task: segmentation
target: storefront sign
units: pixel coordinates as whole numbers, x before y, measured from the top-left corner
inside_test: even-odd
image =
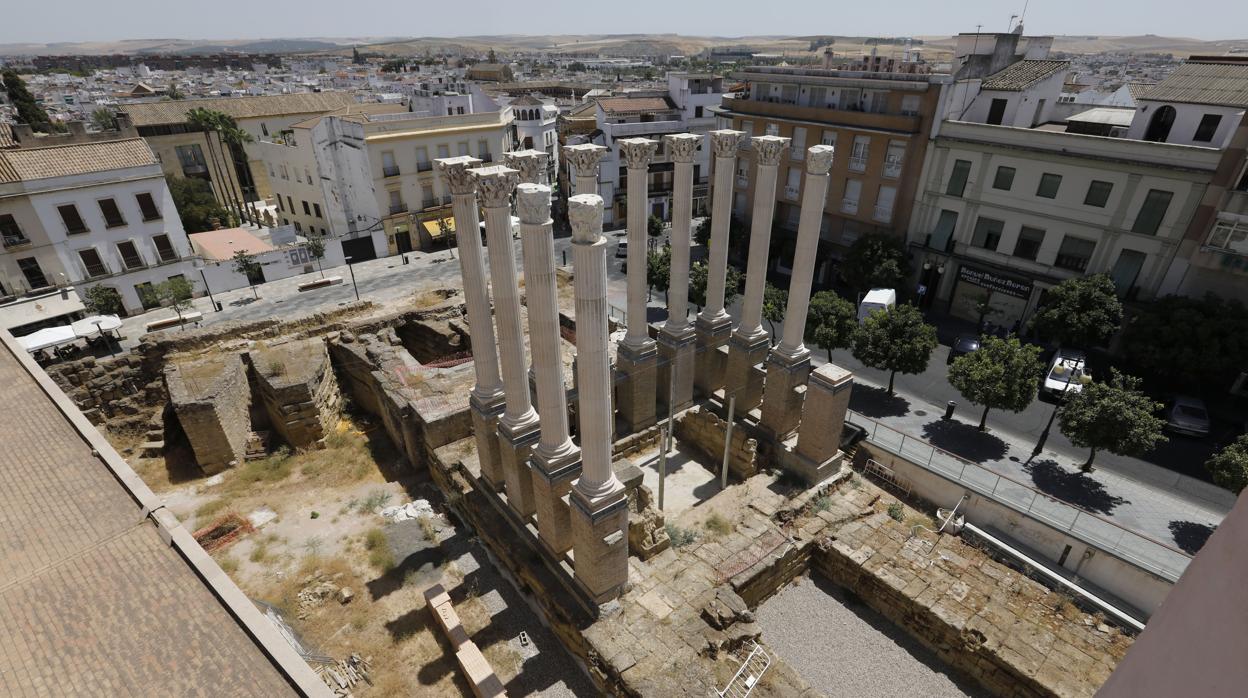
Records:
[[[1021,280],[996,274],[992,272],[966,265],[961,265],[959,269],[959,279],[968,283],[997,292],[1025,300],[1029,298],[1033,288],[1031,280]]]

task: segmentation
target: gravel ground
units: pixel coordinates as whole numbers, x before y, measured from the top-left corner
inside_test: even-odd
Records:
[[[829,696],[875,697],[921,696],[928,698],[983,696],[988,694],[950,675],[952,671],[929,651],[877,613],[859,602],[850,599],[836,586],[820,577],[802,578],[762,604],[755,614],[763,630],[763,641],[815,688]]]

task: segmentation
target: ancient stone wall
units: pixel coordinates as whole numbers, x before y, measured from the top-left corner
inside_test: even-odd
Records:
[[[164,376],[171,406],[192,448],[197,462],[207,474],[218,472],[243,459],[250,430],[250,389],[245,366],[239,354],[226,354],[174,363],[165,369]]]
[[[722,462],[726,422],[712,412],[696,406],[676,420],[675,434],[680,441],[694,446],[700,453],[714,463]],[[758,442],[743,429],[734,427],[729,448],[729,472],[735,479],[744,480],[758,472],[757,458]]]
[[[128,354],[100,359],[89,357],[48,366],[47,373],[92,423],[99,425],[107,422],[115,429],[139,428],[145,423],[150,409],[163,401],[165,393],[158,364],[153,365],[140,354]]]
[[[340,394],[324,341],[309,339],[254,350],[248,354],[255,378],[256,396],[268,417],[272,430],[293,448],[323,447],[323,440],[335,423],[339,412]]]

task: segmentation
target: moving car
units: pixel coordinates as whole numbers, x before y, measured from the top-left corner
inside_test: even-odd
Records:
[[[1204,402],[1198,398],[1187,396],[1177,396],[1170,403],[1163,414],[1166,421],[1165,427],[1167,431],[1194,436],[1207,436],[1210,432],[1210,417]]]
[[[961,335],[956,338],[951,345],[947,360],[947,364],[952,364],[958,357],[978,351],[981,347],[981,342],[978,337],[967,335]]]
[[[1059,349],[1056,353],[1045,374],[1041,387],[1042,392],[1054,398],[1061,398],[1068,391],[1076,393],[1082,390],[1084,378],[1086,374],[1086,357],[1083,352],[1067,349]]]

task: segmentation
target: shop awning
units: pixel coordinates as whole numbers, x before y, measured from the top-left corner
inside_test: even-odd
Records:
[[[436,240],[443,236],[443,231],[439,224],[439,219],[425,221],[422,224],[430,237]],[[453,217],[440,218],[445,224],[448,231],[455,232],[455,223]]]

